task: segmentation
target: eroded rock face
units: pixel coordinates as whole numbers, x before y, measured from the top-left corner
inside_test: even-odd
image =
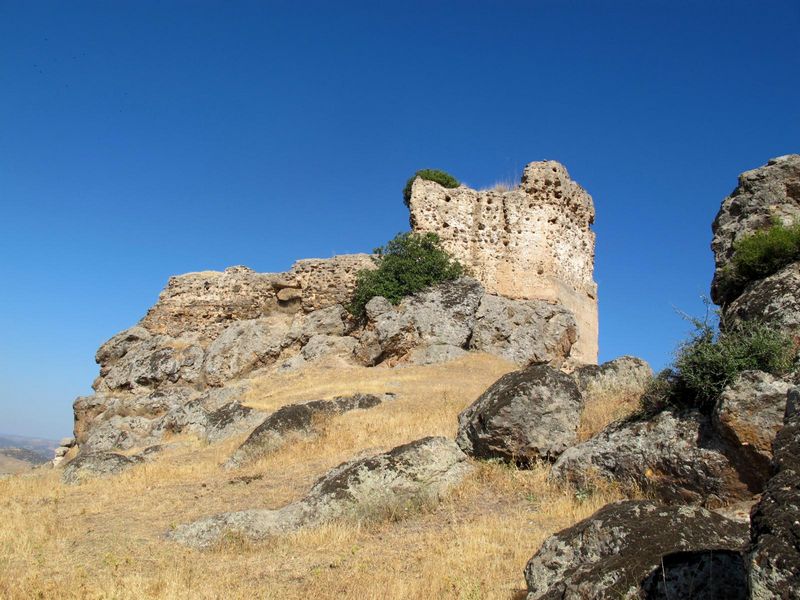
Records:
[[[724,315],[727,323],[734,324],[741,321],[763,321],[786,333],[793,338],[796,343],[800,342],[800,263],[794,263],[785,267],[776,273],[765,278],[751,283],[738,297],[725,306]]]
[[[800,597],[800,495],[800,389],[795,388],[790,391],[785,414],[784,426],[777,435],[773,447],[774,456],[773,473],[759,502],[751,514],[751,540],[748,564],[748,576],[752,598],[760,600],[787,600]]]
[[[564,166],[554,161],[541,161],[526,165],[519,188],[507,191],[477,191],[464,186],[449,190],[434,182],[417,178],[413,184],[410,205],[412,229],[417,232],[434,232],[441,238],[443,247],[467,266],[489,293],[517,300],[542,300],[559,304],[573,313],[577,325],[576,358],[589,364],[597,361],[597,288],[593,280],[594,234],[590,228],[594,218],[593,202],[588,193],[570,178]]]
[[[306,436],[314,432],[320,420],[356,409],[368,409],[380,404],[391,395],[378,396],[371,394],[358,394],[351,396],[343,396],[328,400],[321,400],[283,406],[259,424],[225,464],[225,468],[236,468],[258,459],[284,445],[294,436]]]
[[[208,347],[203,366],[206,384],[219,386],[230,380],[249,372],[258,367],[270,364],[279,356],[284,346],[289,327],[285,322],[275,318],[237,321],[227,327]]]
[[[564,451],[553,466],[552,473],[555,478],[568,481],[580,487],[591,487],[595,478],[599,477],[625,484],[632,484],[668,503],[692,503],[716,507],[731,501],[750,498],[751,492],[732,462],[725,454],[714,432],[709,418],[696,411],[673,412],[665,411],[647,419],[635,419],[614,423],[591,439]]]
[[[712,226],[713,238],[711,246],[715,256],[716,268],[711,293],[714,302],[721,305],[731,301],[735,298],[725,296],[719,285],[721,272],[729,262],[733,255],[734,243],[743,237],[770,226],[774,217],[786,224],[800,221],[800,155],[793,154],[772,159],[764,166],[741,174],[736,189],[723,201],[719,212]]]
[[[728,453],[745,481],[756,491],[761,491],[770,475],[770,463],[772,459],[772,445],[776,435],[783,425],[787,394],[790,384],[774,376],[758,371],[745,371],[729,386],[723,392],[714,409],[713,418],[714,427],[727,446]]]
[[[348,462],[333,469],[316,482],[305,498],[276,510],[257,509],[223,514],[180,526],[168,534],[171,539],[195,547],[207,547],[226,535],[234,534],[257,540],[269,536],[323,523],[340,517],[367,518],[389,507],[435,501],[461,480],[471,468],[467,459],[455,443],[444,438],[429,437],[397,447],[385,453]]]
[[[573,376],[581,392],[585,393],[593,388],[595,389],[602,388],[616,390],[642,390],[653,377],[653,371],[649,364],[642,359],[632,356],[622,356],[599,365],[584,365],[579,367],[573,372]]]
[[[576,356],[573,349],[577,339],[577,332],[575,319],[572,313],[560,306],[537,300],[515,300],[487,294],[483,296],[475,318],[475,327],[470,342],[470,349],[486,352],[500,356],[521,366],[542,362],[550,362],[557,365],[569,356]]]
[[[740,553],[747,540],[747,526],[698,507],[668,507],[649,501],[627,501],[608,505],[587,519],[548,538],[526,566],[525,576],[529,591],[528,600],[639,598],[683,598],[725,600],[747,599],[744,569]],[[713,567],[713,579],[706,577]],[[683,594],[688,589],[692,590],[690,595]]]
[[[486,459],[497,458],[526,466],[538,460],[553,461],[577,440],[577,433],[583,401],[577,386],[571,377],[546,365],[535,365],[503,376],[483,393],[475,402],[459,415],[458,445],[470,456]]]

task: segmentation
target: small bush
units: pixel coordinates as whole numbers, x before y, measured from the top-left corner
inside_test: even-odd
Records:
[[[734,253],[729,265],[723,270],[718,286],[724,298],[731,298],[739,295],[747,283],[772,275],[788,264],[800,260],[800,224],[786,226],[777,221],[769,228],[746,236],[734,243]]]
[[[461,183],[455,178],[449,174],[443,171],[434,169],[423,169],[416,172],[407,182],[403,191],[404,204],[408,207],[410,203],[413,182],[417,177],[438,183],[446,188],[457,188]]]
[[[355,291],[349,309],[351,313],[359,317],[364,315],[366,305],[372,297],[383,296],[396,305],[405,297],[440,282],[457,279],[465,273],[463,266],[455,260],[441,247],[439,237],[432,233],[419,234],[412,233],[399,234],[384,247],[376,249],[378,268],[374,270],[363,270],[358,273]]]
[[[721,331],[704,321],[693,319],[695,330],[689,339],[678,348],[672,368],[662,371],[651,384],[642,398],[642,406],[646,412],[656,412],[669,405],[685,408],[697,408],[706,413],[711,410],[722,392],[744,370],[759,370],[775,375],[784,375],[791,370],[797,353],[792,341],[783,333],[762,323],[751,321],[723,327]]]

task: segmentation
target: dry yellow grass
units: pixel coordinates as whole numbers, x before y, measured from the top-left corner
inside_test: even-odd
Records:
[[[386,369],[322,370],[286,375],[256,382],[247,400],[251,405],[271,409],[286,403],[355,392],[396,392],[397,399],[369,411],[355,411],[331,420],[320,437],[295,443],[234,474],[218,468],[242,438],[211,446],[193,440],[153,461],[111,478],[91,480],[72,488],[61,484],[58,471],[44,471],[0,481],[0,598],[282,598],[507,598],[519,596],[524,588],[522,568],[546,536],[591,514],[606,502],[620,498],[620,491],[600,488],[587,498],[547,481],[548,467],[522,471],[496,464],[482,464],[454,493],[437,507],[410,515],[407,519],[366,524],[343,521],[255,544],[233,540],[211,551],[195,551],[165,540],[162,535],[174,525],[221,511],[280,506],[302,496],[316,478],[335,465],[360,453],[378,451],[427,435],[454,435],[457,414],[512,365],[488,356],[472,355],[448,365]],[[243,475],[262,476],[246,484],[235,479]]]

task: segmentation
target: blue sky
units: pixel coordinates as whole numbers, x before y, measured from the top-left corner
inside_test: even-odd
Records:
[[[711,275],[710,224],[723,197],[735,187],[737,173],[764,164],[770,157],[800,151],[800,6],[795,2],[293,2],[36,2],[4,0],[0,12],[0,432],[60,437],[71,432],[71,401],[88,391],[97,371],[93,358],[97,345],[142,317],[172,274],[244,264],[261,271],[285,271],[295,259],[371,250],[409,226],[400,193],[407,177],[421,167],[443,168],[473,187],[517,177],[527,161],[559,159],[595,199],[601,360],[630,352],[662,368],[687,328],[674,309],[701,314]]]

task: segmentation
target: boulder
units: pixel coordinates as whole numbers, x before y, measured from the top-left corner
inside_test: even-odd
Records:
[[[67,484],[75,484],[89,478],[114,474],[121,472],[130,467],[143,462],[144,458],[138,455],[128,456],[110,452],[94,452],[81,454],[68,463],[62,474],[62,481]]]
[[[456,346],[441,344],[421,346],[412,350],[409,356],[409,361],[413,364],[422,365],[437,364],[451,361],[459,358],[467,354],[466,350]]]
[[[258,319],[233,322],[209,345],[203,367],[207,384],[218,386],[229,380],[236,378],[258,367],[267,365],[274,361],[281,352],[288,329],[284,324],[272,319]]]
[[[653,377],[653,371],[649,364],[642,359],[632,356],[622,356],[599,365],[583,365],[575,369],[572,374],[580,390],[584,394],[591,389],[604,388],[624,390],[643,390],[647,384]]]
[[[99,353],[103,357],[111,356],[125,348],[124,354],[109,362],[101,363],[100,378],[92,385],[96,391],[134,390],[139,387],[156,388],[165,384],[191,384],[196,382],[202,377],[203,349],[191,338],[169,338],[162,336],[153,336],[145,340],[136,342],[125,341]]]
[[[738,322],[755,320],[767,323],[791,336],[796,343],[800,343],[800,263],[793,263],[766,278],[750,283],[738,297],[724,307],[724,323],[732,325]]]
[[[329,400],[320,400],[297,404],[293,404],[282,407],[261,422],[225,463],[225,468],[235,468],[256,460],[282,446],[294,436],[304,436],[312,433],[320,420],[356,409],[366,409],[379,405],[388,395],[382,397],[370,394],[357,394],[352,396],[342,396]]]
[[[702,504],[714,507],[736,500],[747,499],[752,494],[732,463],[722,450],[709,418],[694,410],[678,412],[668,410],[651,417],[637,417],[613,423],[590,440],[567,449],[553,465],[552,474],[557,480],[568,481],[579,487],[591,487],[597,477],[627,485],[632,485],[669,503],[684,503]]]
[[[770,474],[770,465],[772,458],[772,445],[776,435],[783,425],[783,419],[786,407],[786,399],[790,384],[777,377],[758,371],[745,371],[730,385],[722,393],[716,405],[712,416],[715,429],[727,446],[726,450],[742,476],[752,490],[759,492],[763,489]]]
[[[497,458],[522,465],[527,465],[539,460],[553,461],[563,452],[577,441],[577,431],[583,401],[577,386],[571,377],[546,365],[535,365],[522,370],[506,374],[493,384],[471,405],[459,415],[458,444],[470,456],[486,459]]]
[[[302,349],[302,357],[307,361],[319,361],[325,359],[336,359],[348,363],[353,361],[353,355],[358,343],[354,338],[328,335],[314,335]]]
[[[711,246],[714,253],[716,266],[711,291],[712,299],[719,305],[727,304],[733,300],[719,284],[722,272],[729,263],[734,253],[734,246],[737,241],[759,230],[769,227],[776,218],[786,224],[800,221],[800,155],[794,154],[779,157],[769,160],[767,165],[741,174],[736,189],[724,200],[712,226],[713,237]]]
[[[748,559],[748,577],[752,598],[760,600],[788,600],[800,597],[800,505],[800,388],[793,388],[789,393],[783,428],[778,432],[773,447],[773,473],[759,502],[751,514],[751,541]]]
[[[332,469],[314,484],[310,491],[303,499],[276,510],[258,509],[222,514],[180,526],[167,534],[169,538],[194,547],[207,547],[227,535],[239,535],[255,540],[344,517],[365,519],[435,501],[461,480],[471,468],[466,457],[453,442],[444,438],[428,437],[397,447],[385,453],[348,462]]]
[[[570,351],[577,338],[576,322],[573,314],[563,307],[540,300],[516,300],[487,294],[482,298],[476,314],[474,328],[469,346],[473,350],[481,351],[496,355],[523,366],[535,363],[548,362],[559,365],[570,355]]]
[[[527,564],[525,571],[529,600],[603,599],[634,598],[745,600],[747,596],[743,561],[740,553],[747,541],[747,525],[733,521],[699,507],[669,507],[650,501],[626,501],[608,505],[581,522],[548,538]]]
[[[292,340],[296,340],[305,345],[311,338],[318,335],[333,336],[343,336],[346,330],[345,321],[347,313],[341,304],[334,305],[305,314],[297,315],[292,324],[289,335]]]

